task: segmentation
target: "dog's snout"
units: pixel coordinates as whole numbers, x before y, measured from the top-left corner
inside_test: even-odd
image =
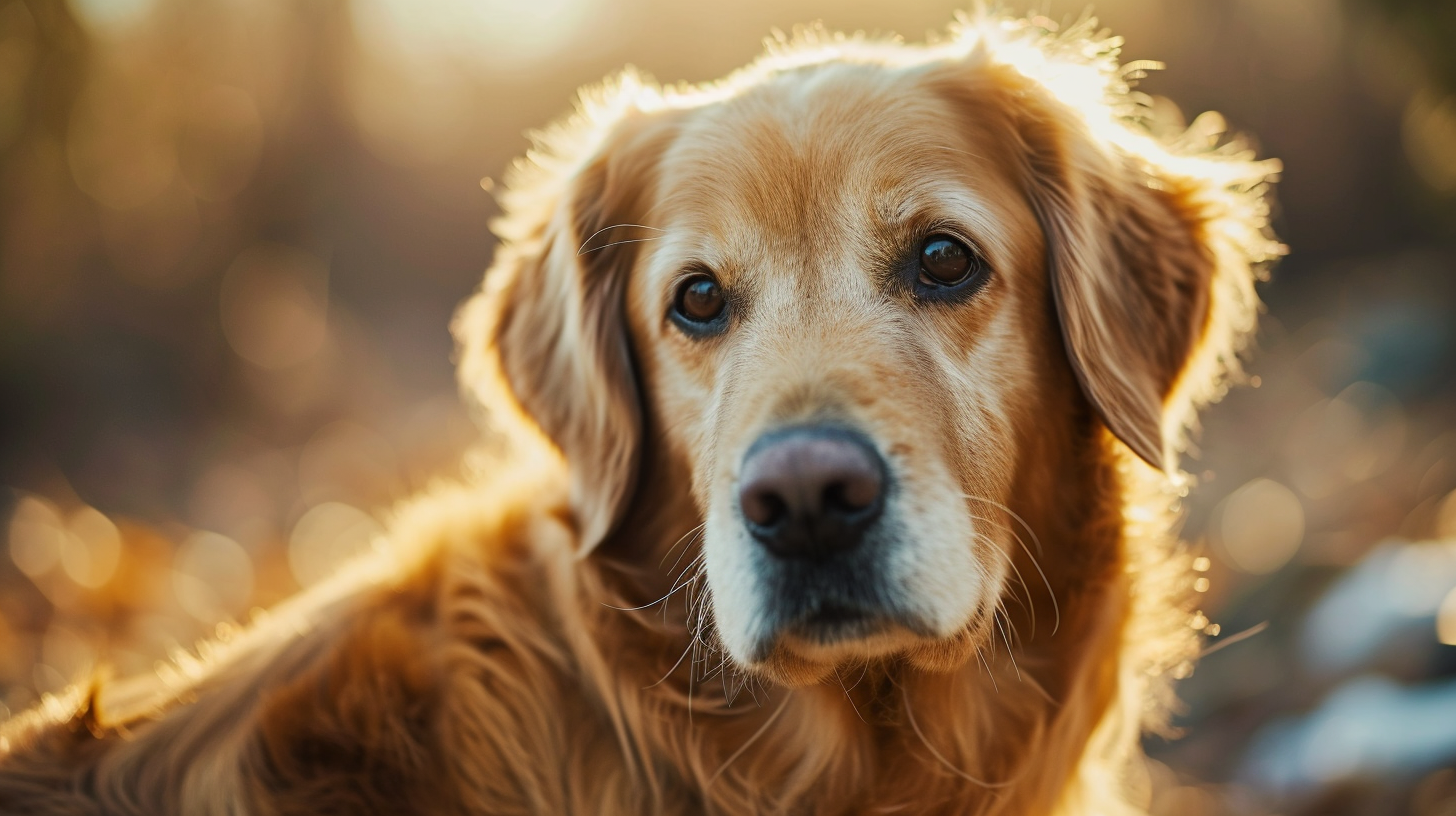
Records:
[[[760,439],[745,457],[739,485],[739,506],[750,533],[775,555],[787,558],[809,558],[825,556],[855,547],[882,510],[886,479],[884,464],[872,446],[856,434],[843,430],[806,428],[779,432]]]

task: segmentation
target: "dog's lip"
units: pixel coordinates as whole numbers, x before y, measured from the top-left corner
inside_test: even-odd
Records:
[[[867,637],[881,632],[896,624],[895,617],[882,611],[869,609],[858,605],[827,603],[819,606],[783,627],[786,633],[824,644]]]
[[[763,639],[756,650],[756,658],[760,663],[779,646],[787,647],[793,652],[833,659],[857,654],[867,657],[903,648],[908,642],[932,636],[922,622],[891,610],[853,604],[824,603],[778,626],[772,636]]]

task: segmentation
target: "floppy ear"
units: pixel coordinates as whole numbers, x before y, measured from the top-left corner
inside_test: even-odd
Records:
[[[1221,394],[1224,379],[1254,323],[1257,300],[1252,286],[1260,265],[1282,249],[1267,235],[1267,205],[1261,196],[1278,163],[1250,161],[1246,152],[1213,151],[1214,135],[1204,134],[1189,140],[1204,155],[1180,155],[1113,117],[1108,102],[1098,105],[1125,140],[1106,138],[1079,113],[1048,99],[1039,104],[1023,96],[1021,127],[1026,192],[1046,235],[1048,273],[1065,347],[1081,389],[1109,430],[1149,465],[1171,473],[1177,468],[1172,454],[1196,406]]]
[[[599,544],[621,518],[636,486],[643,417],[624,311],[627,279],[639,242],[659,233],[635,227],[655,177],[655,165],[667,135],[663,129],[648,127],[648,115],[627,111],[593,111],[588,100],[586,112],[541,139],[545,143],[514,168],[502,198],[505,214],[494,226],[502,241],[482,290],[463,307],[455,322],[462,386],[484,405],[498,423],[523,414],[557,447],[570,472],[571,501],[583,554]]]

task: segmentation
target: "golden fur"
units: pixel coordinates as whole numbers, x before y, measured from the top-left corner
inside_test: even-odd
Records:
[[[1218,396],[1254,323],[1256,271],[1281,250],[1268,234],[1265,189],[1276,168],[1235,144],[1219,146],[1206,118],[1176,141],[1153,139],[1111,40],[1086,22],[1059,34],[1042,20],[964,19],[944,42],[918,47],[807,32],[715,86],[660,89],[629,73],[584,94],[578,114],[546,133],[509,179],[496,262],[456,323],[463,387],[487,408],[496,434],[476,478],[417,497],[396,514],[386,549],[159,678],[93,683],[14,719],[0,735],[0,812],[38,814],[594,813],[1011,814],[1142,813],[1138,736],[1169,710],[1169,677],[1185,674],[1198,646],[1188,615],[1189,560],[1171,532],[1184,482],[1172,462],[1197,407]],[[746,657],[734,635],[752,604],[734,582],[736,545],[720,510],[745,444],[772,424],[828,413],[854,420],[896,457],[915,557],[902,569],[944,631],[831,649],[783,641],[765,659]],[[995,275],[972,301],[916,308],[876,287],[875,260],[928,214],[949,212],[968,224]],[[694,345],[666,325],[664,293],[686,262],[709,264],[752,303],[725,340]]]

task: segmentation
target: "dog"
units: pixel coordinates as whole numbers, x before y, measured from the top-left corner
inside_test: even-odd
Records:
[[[1166,725],[1173,679],[1188,674],[1196,654],[1192,557],[1171,531],[1188,481],[1176,466],[1196,411],[1232,384],[1258,309],[1254,283],[1282,250],[1270,231],[1268,193],[1278,170],[1204,117],[1179,136],[1155,138],[1113,40],[1087,20],[1060,31],[1047,19],[963,16],[942,41],[916,45],[808,31],[772,42],[762,58],[715,85],[663,88],[628,72],[583,93],[576,113],[541,136],[506,182],[496,260],[454,324],[462,389],[483,408],[492,432],[476,476],[406,503],[373,556],[152,678],[84,683],[11,721],[0,746],[0,812],[35,814],[1117,814],[1144,813],[1148,796],[1138,738]]]

